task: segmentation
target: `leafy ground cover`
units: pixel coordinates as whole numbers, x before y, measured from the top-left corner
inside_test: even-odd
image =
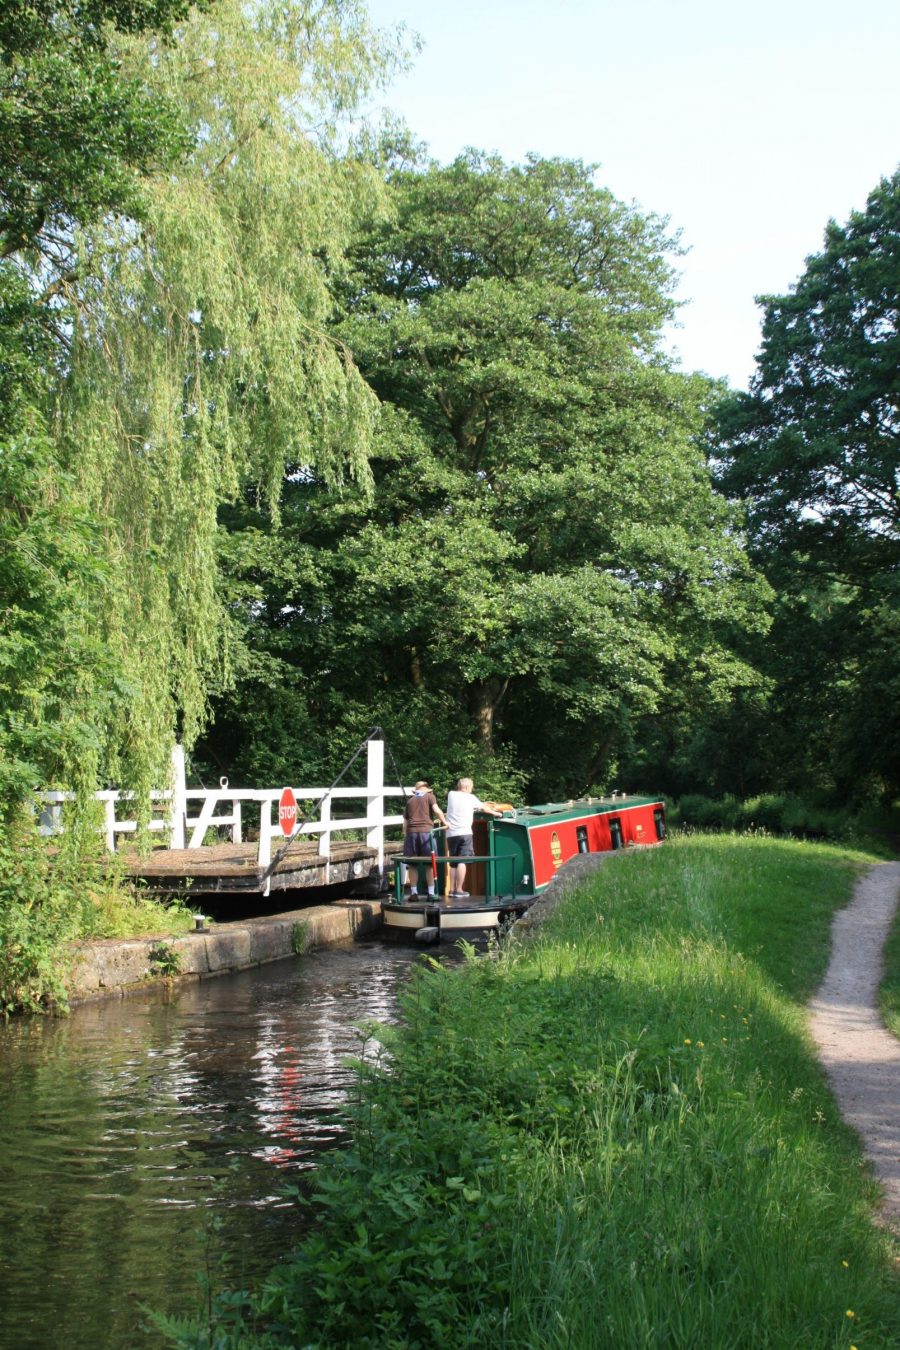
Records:
[[[900,1343],[900,1293],[893,1240],[870,1220],[876,1191],[826,1086],[806,1031],[803,1008],[827,965],[830,915],[846,901],[864,855],[835,847],[761,836],[676,838],[667,848],[614,858],[558,908],[536,936],[449,972],[429,960],[409,987],[403,1028],[367,1028],[382,1047],[382,1064],[360,1060],[353,1146],[318,1169],[311,1234],[255,1295],[226,1294],[209,1326],[165,1325],[172,1341],[183,1346],[495,1347],[888,1347]]]

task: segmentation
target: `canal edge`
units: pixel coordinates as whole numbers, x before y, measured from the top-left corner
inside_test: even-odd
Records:
[[[178,936],[163,933],[141,938],[85,940],[70,945],[71,964],[66,977],[67,1002],[70,1006],[154,990],[234,972],[353,939],[378,930],[382,924],[379,903],[345,900],[227,924]]]

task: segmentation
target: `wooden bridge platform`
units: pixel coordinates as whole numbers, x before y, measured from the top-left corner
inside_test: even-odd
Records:
[[[289,890],[333,884],[344,884],[362,887],[366,882],[379,880],[378,851],[360,842],[332,841],[330,860],[319,853],[317,839],[302,837],[291,841],[283,857],[279,859],[269,874],[258,866],[256,843],[220,843],[192,849],[155,848],[143,856],[133,850],[121,850],[120,854],[132,876],[143,879],[152,892],[171,894],[264,894],[271,890]],[[385,867],[393,854],[402,851],[401,843],[384,842]]]

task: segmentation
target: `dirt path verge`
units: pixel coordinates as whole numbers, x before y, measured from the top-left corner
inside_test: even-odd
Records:
[[[900,1233],[900,1042],[884,1028],[877,1006],[877,992],[883,971],[883,948],[900,896],[900,862],[875,865],[858,880],[851,903],[835,916],[832,931],[832,953],[825,979],[810,1005],[810,1028],[844,1119],[856,1130],[883,1190],[881,1218],[890,1227]]]

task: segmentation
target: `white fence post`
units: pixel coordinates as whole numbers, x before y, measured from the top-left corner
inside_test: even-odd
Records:
[[[331,880],[330,871],[331,831],[332,811],[332,801],[331,796],[327,795],[320,801],[319,818],[322,828],[319,835],[318,853],[325,856],[325,884],[329,885]]]
[[[271,861],[271,849],[272,827],[271,819],[273,802],[271,797],[263,796],[260,802],[260,822],[257,861],[258,868],[262,870],[268,867]]]
[[[104,800],[104,813],[105,823],[104,827],[106,848],[110,852],[116,852],[116,804],[117,794],[107,794]]]
[[[268,868],[271,862],[272,816],[273,799],[269,796],[263,795],[260,800],[260,820],[257,859],[257,865],[260,872]],[[268,897],[271,891],[271,876],[267,876],[262,891],[263,897]]]
[[[187,809],[186,798],[185,760],[183,746],[177,743],[173,746],[171,755],[172,773],[172,794],[170,818],[170,849],[185,849],[185,821]]]
[[[383,740],[369,739],[367,749],[367,832],[366,837],[367,847],[377,849],[379,872],[383,871],[384,865],[384,744]]]

